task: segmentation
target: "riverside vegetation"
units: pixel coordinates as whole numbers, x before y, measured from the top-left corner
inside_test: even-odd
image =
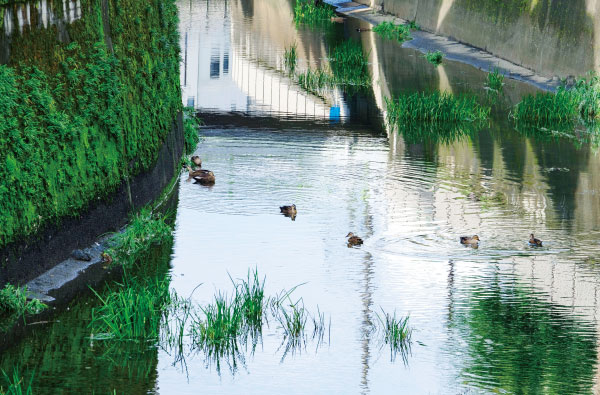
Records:
[[[95,199],[107,197],[120,185],[124,178],[140,173],[152,165],[163,142],[182,106],[179,82],[179,45],[177,9],[174,0],[153,0],[144,3],[131,0],[109,1],[111,32],[103,30],[101,2],[82,0],[80,5],[87,15],[65,26],[71,39],[69,43],[60,42],[54,29],[24,29],[18,38],[12,40],[9,63],[0,67],[0,146],[5,158],[0,165],[0,247],[25,236],[33,235],[46,224],[59,222],[62,217],[77,215],[87,208]],[[53,12],[60,17],[65,12],[62,2],[52,2]]]

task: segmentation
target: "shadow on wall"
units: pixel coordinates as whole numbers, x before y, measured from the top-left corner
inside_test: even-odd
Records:
[[[486,50],[498,56],[530,68],[542,74],[564,77],[581,75],[591,70],[600,70],[595,51],[600,43],[600,35],[596,26],[598,22],[597,0],[424,0],[363,0],[362,2],[396,15],[404,19],[415,20],[423,29],[447,36],[453,37],[460,41]]]

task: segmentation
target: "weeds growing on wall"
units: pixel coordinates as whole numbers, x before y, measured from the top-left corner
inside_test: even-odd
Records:
[[[404,94],[399,96],[394,100],[386,99],[387,120],[391,125],[396,124],[400,125],[413,124],[458,123],[465,122],[482,121],[487,119],[491,110],[478,104],[475,98],[470,96],[455,96],[449,93],[444,92],[422,93]]]
[[[23,316],[27,314],[35,314],[39,313],[47,307],[44,303],[37,299],[28,300],[26,288],[18,287],[10,284],[6,284],[3,289],[0,289],[0,316],[12,315],[13,316]]]
[[[312,0],[297,0],[294,9],[294,21],[297,23],[312,25],[327,24],[331,23],[331,18],[336,16],[333,7],[325,3]]]
[[[379,24],[373,28],[373,32],[387,39],[394,40],[401,42],[407,41],[412,39],[410,32],[413,26],[410,25],[397,25],[391,22],[386,21]],[[416,24],[414,26],[418,28]]]
[[[428,62],[436,66],[440,65],[443,61],[444,55],[441,51],[437,50],[435,51],[429,51],[424,55]]]
[[[81,0],[83,17],[65,26],[70,38],[70,43],[60,41],[54,28],[27,28],[11,43],[9,64],[0,65],[0,149],[3,153],[0,168],[0,248],[10,242],[35,233],[46,224],[59,222],[62,217],[77,215],[93,202],[110,195],[121,183],[124,177],[134,175],[152,166],[181,106],[179,79],[179,45],[177,8],[174,0],[152,0],[148,2],[129,0],[109,0],[111,46],[107,45],[100,2],[88,0]],[[53,2],[57,15],[62,12],[63,2]]]
[[[184,129],[185,151],[188,155],[194,152],[198,144],[199,140],[199,128],[202,124],[201,119],[197,116],[196,111],[193,107],[186,107],[184,110]]]

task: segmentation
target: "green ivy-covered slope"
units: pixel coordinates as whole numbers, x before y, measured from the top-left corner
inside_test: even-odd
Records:
[[[10,38],[10,56],[7,64],[0,66],[0,247],[34,233],[44,225],[82,212],[93,201],[107,197],[119,186],[125,177],[137,174],[151,167],[176,115],[182,109],[179,81],[179,46],[177,9],[174,0],[106,0],[103,7],[102,0],[81,0],[81,18],[64,24],[51,24],[44,28],[35,19],[37,14],[32,11],[32,24],[21,32],[16,28]],[[65,12],[62,1],[52,1],[52,11],[59,19]],[[24,6],[11,3],[4,8]]]

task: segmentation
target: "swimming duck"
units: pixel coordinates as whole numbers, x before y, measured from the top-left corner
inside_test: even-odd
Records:
[[[200,177],[200,178],[205,177],[209,177],[211,174],[214,180],[214,176],[213,172],[205,169],[195,169],[197,170],[192,169],[189,165],[185,165],[186,169],[187,169],[189,174],[189,178],[193,178]]]
[[[530,238],[529,243],[531,246],[541,247],[542,245],[542,241],[534,237],[534,233],[530,234]]]
[[[470,245],[474,245],[478,244],[480,239],[479,238],[477,235],[475,235],[471,237],[465,236],[461,236],[460,238],[460,242],[461,244]]]
[[[202,162],[201,158],[198,156],[193,156],[192,155],[191,160],[198,168],[201,168]]]
[[[363,239],[357,236],[353,234],[355,233],[350,232],[346,237],[348,238],[348,244],[349,248],[351,246],[362,245],[363,243]]]
[[[291,204],[293,205],[288,205],[280,206],[280,212],[287,216],[294,216],[297,214],[297,210],[295,204]]]
[[[331,22],[336,23],[343,23],[345,19],[344,17],[336,16],[332,16],[331,18]]]
[[[356,28],[356,31],[359,32],[366,32],[371,31],[371,29],[363,28]]]
[[[214,185],[215,183],[215,177],[213,172],[208,170],[198,170],[194,171],[195,174],[190,177],[194,179],[196,183],[198,183],[202,185]]]

